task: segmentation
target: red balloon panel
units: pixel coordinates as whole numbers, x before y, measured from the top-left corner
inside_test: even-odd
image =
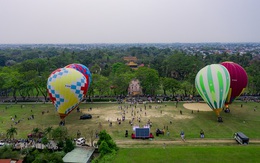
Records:
[[[240,96],[241,92],[242,94],[243,92],[246,87],[248,82],[248,78],[246,72],[243,67],[242,68],[239,64],[232,62],[224,62],[220,64],[224,66],[225,66],[229,72],[231,80],[229,93],[227,98],[226,100],[226,104],[231,104],[236,98]]]

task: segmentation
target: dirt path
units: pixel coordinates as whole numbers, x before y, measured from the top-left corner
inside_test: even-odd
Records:
[[[137,147],[141,146],[142,148],[146,148],[157,146],[177,145],[198,145],[202,146],[212,144],[220,144],[237,145],[238,143],[233,139],[193,139],[182,141],[181,139],[173,140],[152,140],[146,139],[148,140],[136,139],[132,139],[130,140],[117,140],[115,141],[118,146],[122,148],[133,147]],[[258,139],[254,139],[249,141],[249,144],[256,144],[260,145],[260,140]]]

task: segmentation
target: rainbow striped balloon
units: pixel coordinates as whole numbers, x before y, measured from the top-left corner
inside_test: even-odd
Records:
[[[207,66],[206,66],[199,71],[196,76],[195,81],[195,85],[198,92],[204,100],[217,115],[218,117],[224,105],[230,86],[230,76],[228,70],[223,66],[219,64],[212,64]]]

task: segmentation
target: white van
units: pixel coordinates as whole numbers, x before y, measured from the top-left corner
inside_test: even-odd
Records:
[[[234,134],[234,138],[238,143],[246,145],[249,143],[249,139],[246,135],[241,132],[238,132]]]
[[[78,139],[77,139],[76,143],[77,145],[81,145],[85,144],[85,138],[80,138]]]

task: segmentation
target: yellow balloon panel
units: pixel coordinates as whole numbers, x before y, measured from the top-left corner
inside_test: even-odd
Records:
[[[84,96],[84,92],[86,92],[87,86],[87,82],[85,76],[81,73],[74,69],[70,68],[62,68],[56,70],[52,73],[48,79],[47,88],[48,88],[48,92],[57,112],[62,116],[60,117],[64,117],[74,109],[80,103]]]

